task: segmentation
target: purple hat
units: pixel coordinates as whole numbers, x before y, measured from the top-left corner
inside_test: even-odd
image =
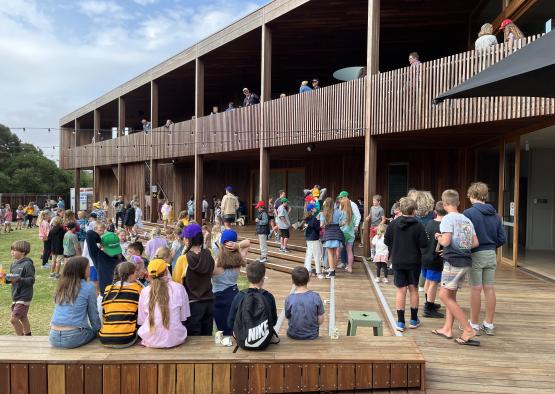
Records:
[[[232,190],[232,186],[227,186],[225,190],[228,192],[232,192],[233,188]]]
[[[185,227],[181,234],[182,239],[183,238],[191,239],[193,238],[197,235],[202,232],[202,228],[199,224],[193,223]]]
[[[221,235],[220,242],[223,246],[226,242],[237,242],[238,237],[236,231],[229,229],[225,230],[224,230]]]

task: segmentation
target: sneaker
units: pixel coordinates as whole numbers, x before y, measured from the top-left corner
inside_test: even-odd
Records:
[[[382,282],[385,283],[389,283],[389,280],[387,278],[383,278]]]
[[[282,250],[284,253],[291,253],[291,251],[289,249],[285,248]]]
[[[323,274],[319,274],[317,275],[318,279],[324,279],[324,275]]]
[[[51,265],[47,263],[48,264],[42,265],[42,267],[40,268],[45,269],[50,269],[51,267]]]
[[[311,271],[311,275],[313,276],[317,276],[316,270],[313,268]]]
[[[409,328],[411,329],[415,329],[419,327],[421,325],[421,321],[418,319],[416,320],[410,320],[409,324]]]
[[[376,277],[375,280],[376,283],[379,283],[380,282],[380,278],[378,277]]]
[[[49,275],[50,279],[51,278],[55,277],[55,273],[53,272],[52,271]]]
[[[262,258],[258,260],[260,263],[264,264],[268,263],[268,262],[267,258]]]
[[[432,307],[434,309],[437,311],[438,310],[441,308],[441,304],[434,303]]]
[[[494,328],[490,328],[486,326],[483,324],[481,324],[479,328],[480,329],[475,331],[477,331],[477,335],[480,335],[478,334],[481,330],[482,331],[487,335],[489,336],[493,336],[495,335],[494,330]]]
[[[396,327],[397,331],[402,332],[405,330],[405,323],[397,321],[396,323]]]
[[[325,277],[326,279],[330,279],[335,277],[335,270],[333,271],[329,271]]]
[[[432,308],[424,310],[424,317],[429,318],[444,318],[445,316],[445,315],[432,307]]]
[[[345,264],[342,263],[340,264],[335,268],[344,269],[346,267]]]
[[[476,333],[476,336],[481,336],[481,334],[480,325],[476,325],[474,324],[469,320],[468,322],[472,328],[473,328]],[[459,330],[463,331],[463,329],[461,325],[459,324],[458,326]]]

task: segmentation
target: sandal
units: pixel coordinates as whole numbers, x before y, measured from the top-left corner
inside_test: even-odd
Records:
[[[460,337],[454,340],[457,344],[462,345],[479,347],[480,345],[480,341],[470,338],[466,340],[464,338]]]
[[[440,332],[436,329],[435,329],[430,332],[435,335],[449,340],[453,339],[453,337],[452,336],[448,336],[445,334]]]

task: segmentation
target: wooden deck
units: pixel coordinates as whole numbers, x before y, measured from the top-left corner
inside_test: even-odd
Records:
[[[408,330],[403,334],[414,339],[426,358],[426,386],[429,393],[473,392],[488,393],[524,393],[555,392],[555,349],[555,317],[551,312],[555,299],[555,285],[539,280],[519,271],[503,267],[497,271],[496,284],[497,298],[496,335],[492,337],[481,335],[481,348],[464,347],[430,334],[431,330],[442,325],[443,320],[421,318],[423,325],[415,330]],[[469,288],[467,282],[459,294],[458,298],[468,317],[469,307]],[[394,311],[395,287],[391,284],[380,284],[381,288]]]

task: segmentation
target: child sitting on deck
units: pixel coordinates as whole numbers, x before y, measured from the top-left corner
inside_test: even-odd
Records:
[[[168,265],[163,259],[155,259],[148,264],[148,271],[150,279],[150,285],[141,291],[139,299],[139,304],[137,324],[141,326],[138,330],[138,334],[142,340],[141,344],[146,347],[161,348],[171,348],[184,343],[187,337],[187,329],[184,324],[190,316],[189,299],[184,287],[180,284],[172,281],[168,273]]]
[[[324,317],[324,307],[320,295],[316,292],[307,289],[307,285],[309,281],[309,271],[304,267],[294,267],[292,274],[292,279],[293,283],[296,287],[295,292],[286,297],[285,304],[285,315],[289,322],[287,334],[290,338],[297,339],[316,339],[319,335],[319,326],[323,323]]]

